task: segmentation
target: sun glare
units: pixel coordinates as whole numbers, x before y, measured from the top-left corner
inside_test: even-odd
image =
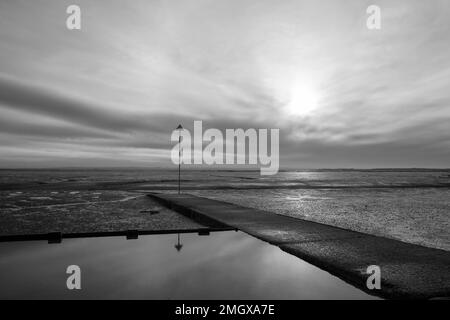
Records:
[[[286,106],[286,110],[289,115],[300,116],[305,116],[311,114],[317,108],[319,97],[317,90],[312,86],[303,83],[294,85],[290,93],[290,98],[288,103]]]

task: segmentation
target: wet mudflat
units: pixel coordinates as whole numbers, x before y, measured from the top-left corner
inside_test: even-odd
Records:
[[[161,206],[139,193],[116,190],[96,190],[92,191],[65,189],[57,191],[29,189],[20,191],[5,192],[0,191],[2,202],[0,208],[0,236],[9,235],[42,234],[51,232],[74,233],[124,231],[122,230],[152,230],[193,229],[203,226],[170,210]]]

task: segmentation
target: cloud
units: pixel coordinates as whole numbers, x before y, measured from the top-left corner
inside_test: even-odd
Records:
[[[380,0],[377,4],[382,8],[382,29],[370,32],[365,26],[366,10],[371,1],[280,1],[271,0],[245,1],[223,1],[194,0],[171,2],[145,1],[79,1],[82,11],[82,30],[74,33],[65,29],[65,2],[44,0],[39,2],[13,1],[0,3],[0,124],[2,155],[0,165],[9,165],[13,160],[26,164],[32,154],[50,164],[59,165],[76,160],[90,164],[141,164],[139,159],[162,164],[169,162],[170,132],[180,123],[190,128],[195,120],[203,120],[205,128],[280,128],[281,165],[297,167],[402,166],[447,166],[450,159],[448,144],[450,133],[446,127],[450,117],[450,93],[447,87],[450,82],[450,26],[448,1]],[[304,108],[305,99],[297,99],[305,86],[319,98],[311,113],[293,115],[287,112],[287,106]]]
[[[85,101],[79,98],[66,96],[49,90],[28,85],[24,83],[0,77],[0,101],[4,106],[32,114],[45,115],[83,125],[112,131],[119,130],[137,130],[145,128],[147,129],[149,124],[137,114],[121,113],[116,111],[113,113],[109,112],[108,108],[97,103]]]

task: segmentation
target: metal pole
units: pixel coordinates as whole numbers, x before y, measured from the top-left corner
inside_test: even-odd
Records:
[[[179,160],[178,181],[178,194],[180,194],[180,180],[181,164],[181,132],[179,132]]]

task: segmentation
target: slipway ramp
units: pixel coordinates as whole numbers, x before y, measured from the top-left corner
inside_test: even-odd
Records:
[[[147,195],[168,207],[204,225],[215,227],[233,227],[279,247],[283,250],[321,268],[368,293],[385,298],[404,299],[424,299],[450,297],[450,252],[407,243],[396,240],[366,234],[310,221],[290,217],[207,198],[186,194],[151,193]],[[381,270],[381,289],[368,289],[366,283],[369,276],[366,269],[372,265],[378,265]]]

